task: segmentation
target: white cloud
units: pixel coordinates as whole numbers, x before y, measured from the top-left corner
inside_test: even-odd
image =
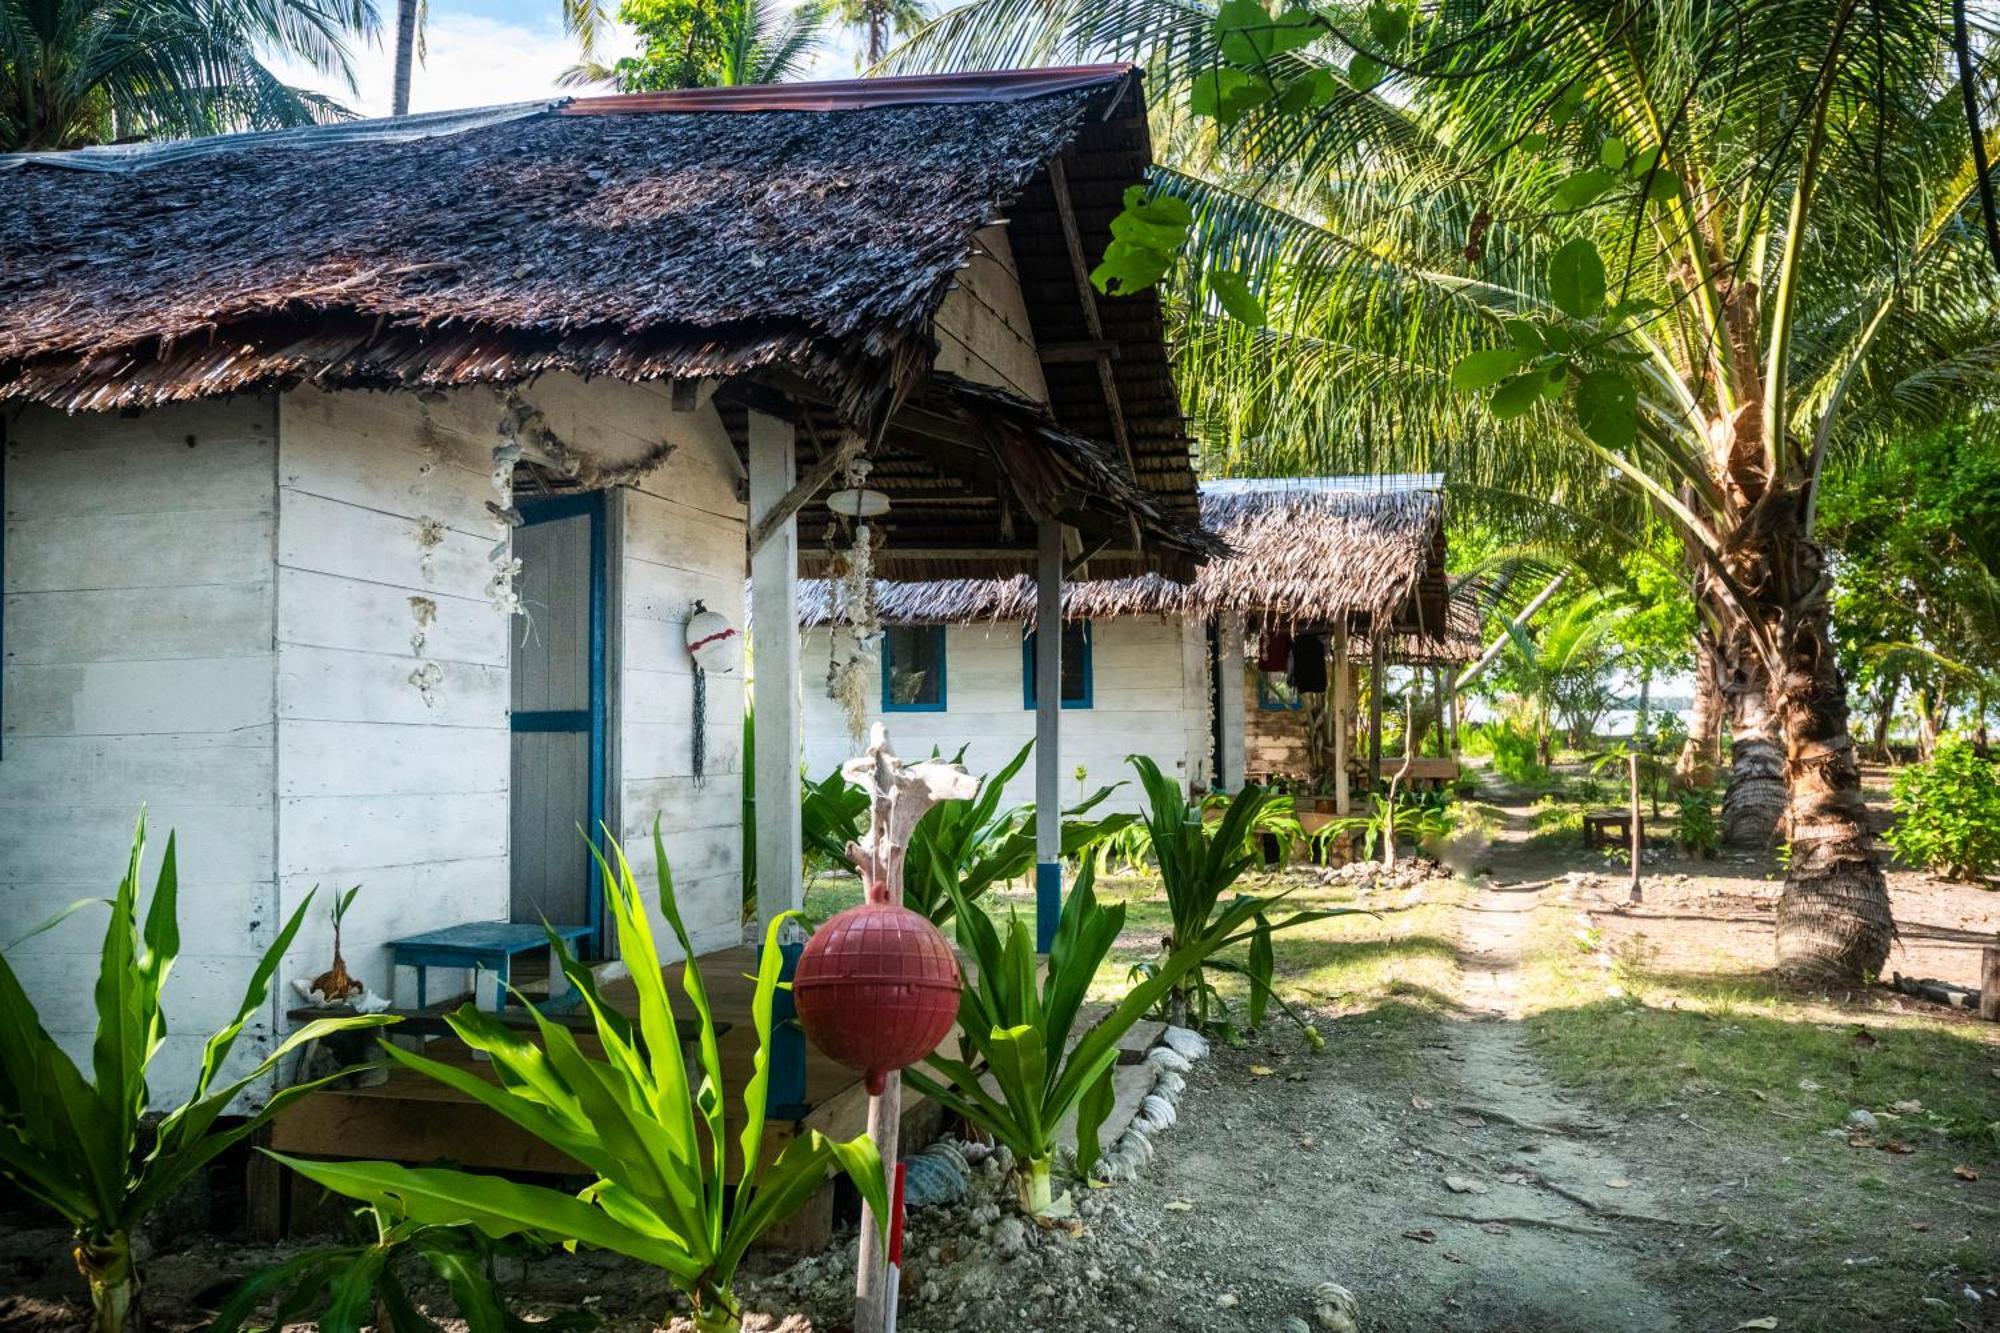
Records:
[[[520,102],[564,95],[557,78],[578,58],[575,40],[564,34],[553,14],[546,24],[512,22],[432,4],[427,27],[427,59],[415,67],[412,77],[411,110],[419,112]],[[394,5],[387,5],[381,42],[357,50],[353,59],[358,95],[318,72],[280,62],[279,71],[292,82],[327,93],[364,116],[388,116],[392,102],[394,66]],[[622,31],[612,37],[608,59],[627,52],[633,43]]]

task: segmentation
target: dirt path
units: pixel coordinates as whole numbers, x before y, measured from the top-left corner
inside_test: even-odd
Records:
[[[1363,1330],[1460,1329],[1491,1333],[1679,1329],[1668,1301],[1641,1276],[1642,1266],[1683,1233],[1612,1125],[1542,1076],[1520,1030],[1518,964],[1543,887],[1509,882],[1510,847],[1502,842],[1489,859],[1495,872],[1458,912],[1461,982],[1455,1013],[1435,1022],[1356,1017],[1331,1024],[1326,1056],[1288,1058],[1283,1047],[1220,1052],[1199,1069],[1181,1124],[1121,1212],[1142,1215],[1157,1207],[1157,1272],[1186,1296],[1158,1327],[1222,1330],[1312,1327],[1310,1292],[1321,1281],[1340,1282],[1358,1297]]]

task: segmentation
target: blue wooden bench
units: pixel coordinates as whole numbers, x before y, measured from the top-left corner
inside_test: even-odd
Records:
[[[416,1008],[422,1010],[428,1006],[427,974],[429,968],[476,969],[492,975],[495,987],[492,1004],[479,1007],[505,1011],[510,999],[511,968],[514,958],[539,952],[550,954],[549,995],[536,1006],[545,1010],[573,999],[549,943],[550,930],[574,951],[593,928],[584,925],[544,927],[539,924],[486,921],[464,923],[388,942],[394,968],[410,967],[416,971]]]

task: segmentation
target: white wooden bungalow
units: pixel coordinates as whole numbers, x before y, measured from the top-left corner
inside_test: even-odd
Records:
[[[1345,774],[1338,806],[1344,813],[1380,748],[1380,718],[1373,717],[1371,748],[1356,746],[1357,664],[1377,678],[1387,667],[1434,668],[1477,655],[1476,627],[1447,596],[1442,479],[1427,476],[1216,480],[1201,485],[1203,523],[1231,546],[1230,556],[1209,562],[1190,585],[1148,576],[1101,578],[1088,568],[1065,588],[1060,771],[1069,801],[1132,774],[1125,757],[1143,752],[1193,789],[1233,790],[1249,779],[1308,783],[1317,772]],[[866,720],[887,722],[906,747],[966,748],[974,771],[994,770],[1035,735],[1035,589],[1028,579],[879,581],[874,615],[883,623],[877,691]],[[807,677],[837,649],[834,635],[851,595],[841,584],[819,579],[801,590]],[[833,768],[850,744],[844,710],[823,691],[807,691],[807,771],[814,777]],[[1265,634],[1318,646],[1323,679],[1296,679],[1275,637],[1267,670],[1259,666]],[[1137,808],[1142,795],[1128,786],[1106,808]],[[1025,802],[1033,790],[1021,776],[1009,798]],[[1431,762],[1424,776],[1443,777],[1443,767]]]
[[[699,604],[754,633],[758,682],[757,905],[762,915],[799,904],[797,575],[818,572],[850,535],[818,494],[864,460],[890,511],[872,524],[880,569],[913,576],[1059,575],[1063,553],[1086,546],[1116,569],[1184,580],[1219,545],[1199,529],[1194,482],[1153,298],[1099,299],[1081,271],[1151,156],[1139,78],[1129,67],[1082,68],[601,98],[0,161],[0,403],[5,511],[0,690],[0,942],[116,880],[136,811],[179,835],[185,950],[167,994],[173,1029],[155,1070],[158,1097],[185,1092],[197,1042],[230,1011],[252,959],[313,886],[363,885],[344,932],[349,967],[408,1008],[417,974],[392,958],[440,960],[427,1001],[465,987],[467,953],[424,952],[410,938],[449,928],[554,922],[601,951],[596,890],[578,827],[604,825],[637,846],[660,824],[698,949],[742,942],[742,676],[695,675],[685,625]],[[434,1102],[395,1124],[356,1103],[278,1133],[291,1149],[535,1166],[519,1144]],[[54,1033],[86,1039],[99,920],[86,912],[8,952]],[[314,917],[284,975],[312,976],[328,962],[329,925]],[[823,1111],[855,1078],[815,1063],[807,1099]],[[247,1056],[287,1026],[288,992],[246,1034]]]

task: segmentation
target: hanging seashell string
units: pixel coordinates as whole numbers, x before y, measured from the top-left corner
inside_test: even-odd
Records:
[[[870,695],[868,669],[882,634],[872,573],[876,531],[864,515],[873,507],[864,500],[872,496],[886,508],[886,499],[865,487],[872,466],[866,457],[855,455],[844,470],[844,489],[828,500],[836,515],[836,524],[849,538],[844,550],[835,547],[833,528],[828,527],[829,566],[837,574],[836,619],[832,632],[827,682],[827,696],[841,705],[851,734],[858,741],[867,735]],[[851,495],[853,514],[844,513],[833,501]]]

